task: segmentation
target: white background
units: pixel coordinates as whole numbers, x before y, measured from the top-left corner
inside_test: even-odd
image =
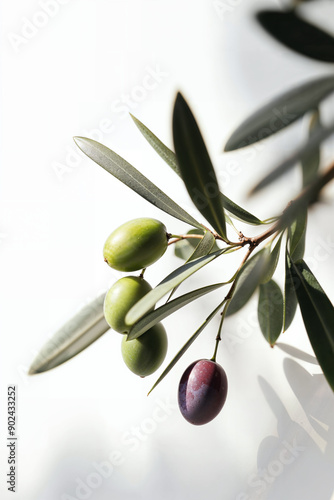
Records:
[[[225,193],[262,219],[277,214],[298,191],[301,176],[298,169],[269,190],[251,200],[245,199],[248,188],[305,137],[307,124],[305,120],[271,140],[237,153],[221,154],[225,140],[242,119],[265,100],[310,77],[331,72],[331,66],[313,62],[282,48],[257,27],[247,1],[225,0],[223,11],[215,1],[155,0],[74,0],[48,3],[50,14],[41,14],[43,1],[2,2],[1,135],[2,166],[0,183],[1,383],[0,498],[21,500],[110,499],[277,499],[330,500],[333,490],[334,443],[333,420],[333,396],[316,364],[291,357],[277,347],[271,351],[262,336],[256,321],[256,298],[239,313],[226,321],[218,357],[229,378],[229,395],[222,413],[208,426],[194,427],[184,421],[176,406],[177,385],[182,372],[193,360],[212,355],[218,322],[214,320],[162,384],[147,399],[146,394],[157,376],[142,380],[127,370],[120,356],[121,335],[110,332],[73,360],[49,372],[29,378],[26,374],[32,359],[50,335],[80,308],[122,275],[107,267],[102,258],[103,243],[111,231],[123,222],[142,215],[161,219],[172,233],[187,231],[185,225],[158,211],[90,161],[79,155],[71,137],[82,134],[100,140],[132,163],[184,207],[196,214],[182,185],[141,136],[126,111],[131,111],[171,147],[171,112],[176,91],[181,89],[197,117]],[[310,211],[306,259],[329,296],[333,299],[333,212],[330,188],[322,204]],[[220,290],[168,318],[164,323],[169,335],[169,361],[225,294]],[[18,479],[16,495],[7,491],[6,385],[18,385]],[[191,278],[182,290],[229,278],[241,255],[223,258]],[[299,314],[281,342],[313,354]],[[180,263],[171,250],[146,273],[152,287]],[[330,29],[334,12],[329,3],[315,2],[305,7],[306,15]],[[99,487],[86,489],[96,477],[96,465],[114,458],[117,465]],[[270,0],[251,5],[279,8],[281,3]],[[128,94],[131,99],[131,108],[120,107]],[[330,160],[334,156],[329,145],[324,155]],[[154,71],[160,73],[155,81],[147,76]],[[333,102],[324,111],[333,116]],[[251,228],[246,231],[255,235],[262,229]],[[282,285],[282,264],[277,280]]]

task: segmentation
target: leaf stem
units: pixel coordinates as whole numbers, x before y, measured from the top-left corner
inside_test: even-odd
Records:
[[[199,239],[203,239],[204,235],[195,234],[191,234],[179,235],[168,234],[168,238],[169,240],[168,245],[170,245],[182,240],[187,239],[194,239],[192,238]],[[175,239],[172,239],[173,238]]]

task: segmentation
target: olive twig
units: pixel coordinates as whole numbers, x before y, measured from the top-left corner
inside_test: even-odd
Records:
[[[221,340],[221,332],[225,316],[225,312],[227,308],[226,305],[226,303],[224,300],[223,304],[225,302],[225,306],[221,314],[221,318],[219,326],[217,335],[215,340],[216,340],[215,348],[214,353],[211,359],[211,361],[217,362],[216,361],[216,357],[219,343]]]
[[[176,243],[185,239],[203,239],[204,235],[194,234],[186,234],[184,235],[168,235],[170,239],[169,240],[168,245],[170,245]],[[172,238],[174,239],[171,239]]]

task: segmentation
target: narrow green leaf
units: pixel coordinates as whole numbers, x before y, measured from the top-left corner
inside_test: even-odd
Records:
[[[211,253],[219,252],[220,250],[216,243],[215,237],[213,235],[210,231],[206,231],[204,235],[202,240],[199,241],[191,255],[188,259],[188,263],[199,258],[207,255]],[[216,245],[216,250],[212,251],[215,245]]]
[[[179,241],[174,244],[174,249],[175,255],[183,260],[188,261],[193,260],[198,257],[217,251],[220,249],[217,244],[215,239],[211,233],[212,238],[210,237],[206,237],[210,239],[210,244],[206,244],[208,242],[205,242],[205,248],[203,243],[200,247],[201,253],[196,257],[194,253],[195,249],[199,246],[202,240],[193,238],[185,239]],[[187,232],[187,235],[195,234],[204,236],[206,232],[198,229],[194,229]],[[211,249],[206,247],[210,247],[211,241],[212,243]]]
[[[110,328],[104,318],[103,307],[105,292],[90,303],[84,307],[72,318],[61,327],[45,344],[34,360],[29,370],[30,375],[43,372],[52,369],[68,360],[79,353],[99,338]]]
[[[173,169],[175,173],[181,177],[181,173],[177,162],[175,153],[162,143],[158,137],[154,134],[140,121],[130,113],[130,115],[139,130],[148,142],[164,161]]]
[[[320,144],[330,137],[334,132],[334,123],[330,127],[318,129],[313,134],[304,145],[303,145],[293,154],[287,159],[282,162],[277,166],[267,175],[251,190],[250,194],[254,194],[270,184],[277,179],[290,170],[299,162],[301,162],[310,155],[314,153],[319,148]]]
[[[174,250],[175,256],[183,260],[183,261],[187,261],[189,257],[190,257],[194,250],[193,246],[194,242],[198,245],[199,244],[199,240],[191,240],[183,239],[174,244]]]
[[[305,248],[305,244],[307,221],[307,210],[301,210],[292,224],[289,228],[288,232],[289,250],[290,255],[292,260],[295,261],[302,259],[304,255]]]
[[[258,318],[261,330],[265,338],[272,347],[278,338],[282,330],[283,316],[283,296],[279,286],[278,286],[274,280],[271,280],[266,283],[260,285],[259,289]]]
[[[310,341],[315,354],[326,378],[333,391],[334,391],[334,309],[332,304],[313,274],[304,261],[299,261],[291,265],[291,273],[294,279],[295,290],[305,326]]]
[[[224,253],[227,249],[224,249],[217,252],[210,254],[187,263],[178,268],[169,275],[155,288],[148,293],[131,308],[126,317],[126,322],[131,325],[133,325],[141,318],[164,296],[174,288],[200,269]]]
[[[319,169],[320,163],[320,148],[316,148],[313,152],[302,160],[301,164],[302,168],[303,182],[303,186],[304,188],[312,182],[316,177]],[[309,137],[312,137],[315,132],[321,130],[322,126],[320,120],[320,114],[318,109],[316,109],[311,116],[309,127]]]
[[[334,90],[334,76],[324,76],[297,86],[273,99],[250,116],[235,130],[228,140],[225,147],[225,151],[232,151],[255,143],[276,133],[294,122],[300,118],[306,113],[313,109]]]
[[[173,134],[175,150],[178,164],[182,177],[192,201],[200,212],[220,235],[226,238],[226,226],[224,212],[220,199],[220,193],[215,172],[203,139],[194,117],[188,105],[181,94],[178,93],[174,107],[173,120]]]
[[[197,244],[188,258],[187,257],[186,263],[195,260],[199,258],[218,251],[220,250],[216,243],[216,241],[213,235],[210,231],[206,231],[204,235],[202,240]],[[180,285],[176,285],[171,292],[167,300],[168,303],[174,294]],[[198,230],[192,230],[195,231],[200,231]],[[190,241],[192,240],[187,240]]]
[[[105,146],[91,139],[79,137],[75,137],[74,140],[77,145],[85,154],[108,172],[155,206],[170,215],[186,223],[198,228],[204,227],[163,192],[148,179],[125,160]]]
[[[194,290],[179,297],[165,304],[153,311],[147,314],[132,327],[126,339],[131,340],[140,336],[157,323],[161,321],[174,312],[200,297],[216,290],[227,283],[216,283],[218,284],[211,285],[198,289]]]
[[[162,143],[159,138],[152,133],[145,125],[132,115],[131,116],[140,131],[153,148],[160,156],[174,171],[178,176],[182,178],[182,176],[177,162],[175,153]],[[237,219],[252,225],[260,225],[265,223],[232,201],[222,193],[220,193],[220,197],[223,207],[231,213]]]
[[[282,238],[283,234],[281,234],[281,235],[276,243],[274,248],[271,252],[269,256],[268,264],[263,278],[261,282],[261,284],[265,284],[270,281],[272,277],[275,272],[279,260],[281,245]]]
[[[171,370],[183,355],[197,338],[204,329],[222,307],[224,303],[220,303],[212,312],[206,319],[196,332],[192,335],[184,345],[178,352],[157,380],[150,390],[148,394],[150,394],[165,377]]]
[[[334,38],[328,33],[324,31],[305,20],[300,17],[299,13],[294,10],[285,11],[265,10],[257,14],[257,19],[263,28],[278,41],[290,49],[302,55],[315,60],[330,63],[334,63]]]
[[[225,212],[225,217],[226,223],[230,225],[238,235],[239,237],[239,232],[236,227],[232,219],[232,217],[226,213],[226,210]]]
[[[260,220],[255,216],[238,205],[224,195],[224,194],[220,193],[221,201],[222,204],[225,209],[230,212],[233,217],[243,222],[247,222],[249,224],[257,226],[258,225],[265,224],[265,222]]]
[[[295,293],[294,284],[294,280],[291,271],[291,258],[286,247],[285,262],[285,280],[284,289],[283,312],[283,330],[284,332],[288,329],[292,322],[294,318],[298,304],[297,297]]]
[[[238,311],[246,304],[253,294],[267,272],[269,261],[269,257],[270,253],[268,248],[263,248],[248,260],[246,262],[240,270],[236,278],[236,287],[227,309],[226,316],[230,316]]]

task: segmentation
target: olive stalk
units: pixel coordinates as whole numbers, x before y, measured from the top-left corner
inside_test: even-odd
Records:
[[[167,234],[168,241],[168,245],[170,245],[178,242],[179,241],[186,239],[203,239],[204,235],[196,234],[175,235],[171,234]]]

